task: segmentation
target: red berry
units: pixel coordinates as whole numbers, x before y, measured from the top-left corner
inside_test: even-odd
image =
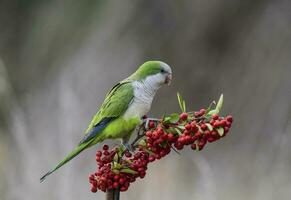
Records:
[[[215,128],[220,126],[221,125],[219,121],[215,121],[213,125],[214,127]]]
[[[220,120],[220,126],[224,127],[225,125],[226,127],[226,120],[222,120],[221,122]]]
[[[149,121],[148,127],[151,129],[155,127],[155,123],[153,121]]]
[[[113,188],[118,188],[119,184],[118,182],[114,182],[113,184]]]
[[[226,118],[227,121],[231,123],[233,122],[233,117],[230,115],[229,114]]]
[[[226,121],[226,125],[227,127],[231,127],[232,123],[228,121]]]
[[[97,192],[97,188],[93,186],[92,188],[91,186],[91,192],[96,193]]]
[[[119,180],[119,184],[122,185],[125,183],[125,179],[124,178],[120,178]]]
[[[216,130],[212,130],[214,131],[211,131],[211,135],[214,137],[219,136]]]
[[[201,124],[201,126],[200,126],[202,130],[206,130],[207,128],[206,124]]]
[[[212,117],[212,119],[216,120],[220,118],[219,117],[217,114],[213,114]]]
[[[170,133],[166,135],[168,136],[167,137],[170,142],[173,142],[175,139],[173,134],[171,133]]]
[[[184,146],[183,145],[182,143],[178,142],[177,141],[174,145],[177,150],[182,150]]]
[[[92,173],[89,177],[89,180],[94,180],[95,178],[93,174]]]
[[[101,151],[97,151],[96,154],[96,156],[101,157],[102,156],[102,152]]]
[[[151,162],[155,161],[155,157],[154,156],[150,156],[149,158],[149,162]]]
[[[203,115],[207,112],[206,111],[205,109],[201,109],[199,112],[200,115]]]
[[[190,135],[190,132],[188,130],[184,130],[183,134],[186,135]]]
[[[105,144],[103,146],[103,150],[105,150],[105,151],[109,149],[109,146]]]
[[[188,116],[188,114],[187,113],[184,113],[180,114],[180,119],[183,121],[187,120]]]
[[[163,134],[161,137],[161,138],[163,141],[167,140],[168,137],[167,134]]]
[[[155,140],[159,138],[159,136],[157,132],[158,131],[154,131],[152,135],[152,138]]]
[[[189,135],[185,136],[185,143],[188,144],[186,145],[191,144],[191,137],[192,136]]]
[[[197,125],[195,121],[191,122],[191,130],[194,132],[198,131],[197,130]]]
[[[208,136],[207,141],[211,143],[215,141],[215,138],[211,137],[209,137]]]
[[[141,167],[139,168],[138,169],[139,172],[141,172],[145,170]]]
[[[185,127],[186,130],[191,130],[191,125],[190,124],[186,124]]]
[[[164,132],[163,129],[159,128],[157,131],[157,133],[160,137]]]
[[[192,150],[196,150],[196,144],[192,144],[191,147]]]
[[[201,116],[200,115],[200,113],[198,112],[194,112],[194,116],[197,117]]]
[[[152,132],[151,131],[147,131],[146,134],[147,137],[152,137]]]
[[[101,161],[101,157],[97,156],[96,157],[96,161],[99,162]]]
[[[125,153],[125,156],[129,158],[130,157],[133,155],[129,152],[127,150]]]
[[[140,178],[144,178],[146,174],[146,172],[144,171],[142,172],[140,172]]]
[[[115,175],[114,178],[115,181],[119,180],[120,176],[119,178],[119,175]]]
[[[211,134],[209,130],[208,130],[207,129],[204,133],[204,135],[207,139]]]
[[[195,134],[195,136],[196,138],[200,138],[202,135],[200,131],[197,131]]]
[[[211,125],[213,126],[215,122],[215,120],[213,119],[211,119],[210,122]]]
[[[122,186],[120,189],[121,192],[127,191],[128,189],[128,187]]]

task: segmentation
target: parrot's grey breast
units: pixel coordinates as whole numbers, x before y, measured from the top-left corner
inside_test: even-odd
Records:
[[[157,90],[160,88],[151,83],[153,83],[151,79],[148,78],[143,81],[135,81],[131,84],[133,84],[134,92],[134,96],[133,101],[132,101],[124,115],[125,120],[126,119],[130,119],[134,117],[138,117],[141,118],[148,113],[151,107],[152,102]]]

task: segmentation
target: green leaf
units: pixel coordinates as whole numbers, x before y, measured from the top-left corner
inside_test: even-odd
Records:
[[[221,95],[215,109],[211,110],[207,113],[206,118],[207,118],[214,114],[218,114],[220,111],[222,107],[223,103],[223,94],[221,94]]]
[[[208,123],[205,123],[205,124],[208,128],[208,130],[212,131],[213,129],[212,125]]]
[[[216,129],[219,135],[222,136],[224,135],[224,129],[221,127],[220,127]]]
[[[141,140],[140,140],[138,144],[141,146],[144,146],[142,147],[146,146],[146,143],[144,139],[143,139]]]
[[[114,156],[113,161],[118,162],[119,157],[117,152]]]
[[[207,114],[211,111],[212,106],[216,104],[215,100],[214,102],[213,100],[208,107],[206,111],[206,115]]]
[[[164,123],[166,116],[165,112],[162,117],[162,120]]]
[[[210,116],[214,114],[218,114],[216,109],[209,111],[206,117]]]
[[[125,152],[125,147],[124,146],[120,146],[118,149],[118,156],[121,157],[122,157],[124,150]]]
[[[122,165],[118,163],[115,163],[114,168],[115,169],[121,169],[122,167]]]
[[[216,106],[217,115],[219,113],[222,107],[223,103],[223,95],[222,93]]]
[[[183,112],[186,112],[186,105],[184,100],[183,103]]]
[[[180,135],[183,133],[177,128],[175,128],[176,132]]]
[[[181,110],[183,110],[182,107],[182,101],[183,101],[181,96],[179,92],[177,92],[177,96],[179,105]]]
[[[170,117],[169,121],[172,123],[177,123],[179,120],[179,115],[176,113],[174,113],[169,116]]]
[[[137,174],[137,172],[129,168],[124,168],[119,171],[121,172],[131,174]]]
[[[169,122],[171,118],[169,117],[165,117],[163,120],[163,122],[168,123],[169,123]]]
[[[125,159],[124,161],[130,164],[134,162],[128,159]]]
[[[178,125],[177,127],[182,130],[186,129],[185,128],[183,125]]]
[[[186,112],[186,107],[185,102],[182,97],[178,92],[177,95],[177,96],[180,108],[182,112]]]
[[[150,150],[146,148],[143,148],[145,151],[151,155],[152,155],[154,154],[155,153]]]
[[[119,174],[119,170],[115,169],[112,169],[112,170],[115,174]]]

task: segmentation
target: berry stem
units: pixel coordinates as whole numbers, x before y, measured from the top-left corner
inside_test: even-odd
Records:
[[[120,198],[120,190],[118,189],[109,189],[111,190],[107,190],[106,195],[106,200],[119,200]]]
[[[114,191],[112,188],[111,190],[107,190],[106,195],[106,200],[114,200]]]
[[[120,192],[119,188],[117,189],[115,189],[114,194],[114,200],[119,200],[120,198]]]

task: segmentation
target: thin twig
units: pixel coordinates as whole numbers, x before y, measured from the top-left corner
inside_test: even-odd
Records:
[[[115,189],[114,192],[114,200],[119,200],[120,198],[120,192],[119,188],[117,189]]]
[[[114,191],[112,188],[110,191],[109,189],[106,193],[106,200],[114,200]]]

